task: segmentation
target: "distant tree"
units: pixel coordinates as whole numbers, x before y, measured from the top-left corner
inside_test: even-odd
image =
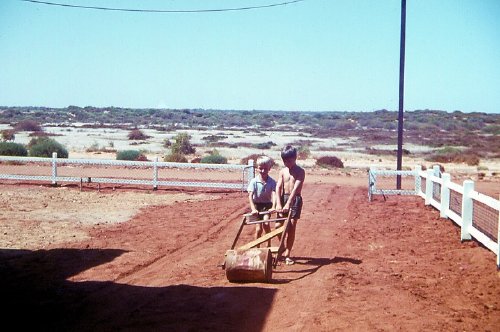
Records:
[[[172,144],[171,148],[172,154],[191,154],[195,153],[195,148],[191,145],[190,140],[190,136],[186,133],[178,133],[174,138],[175,142]]]

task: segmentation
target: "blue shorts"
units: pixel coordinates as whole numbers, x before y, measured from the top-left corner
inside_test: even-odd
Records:
[[[296,195],[293,202],[290,204],[290,208],[289,213],[291,214],[291,218],[296,220],[300,218],[301,214],[302,207],[303,205],[302,198],[300,195]],[[283,207],[286,203],[290,195],[288,194],[283,194],[280,198]],[[284,216],[288,216],[288,213],[284,213]]]

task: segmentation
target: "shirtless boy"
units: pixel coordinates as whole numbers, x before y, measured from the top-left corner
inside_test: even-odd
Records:
[[[290,265],[295,263],[290,257],[295,238],[296,225],[301,213],[302,207],[302,201],[301,192],[305,177],[305,170],[296,164],[297,154],[297,149],[290,145],[286,145],[282,150],[281,155],[285,167],[280,170],[277,183],[277,193],[279,196],[276,206],[276,210],[281,211],[284,216],[287,216],[290,212],[290,224],[288,230],[286,242],[286,248],[283,254],[285,258],[285,264]],[[275,227],[279,227],[282,225],[277,223]]]

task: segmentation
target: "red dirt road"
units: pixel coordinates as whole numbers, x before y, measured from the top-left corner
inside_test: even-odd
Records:
[[[108,226],[93,226],[90,239],[66,244],[55,244],[46,250],[1,249],[0,254],[1,299],[8,309],[3,311],[3,325],[11,324],[17,329],[36,326],[38,330],[107,331],[364,331],[472,331],[498,331],[500,324],[500,280],[493,253],[473,242],[460,242],[459,230],[451,221],[439,218],[439,212],[424,205],[421,198],[390,196],[385,203],[381,198],[368,204],[365,187],[305,183],[304,192],[304,210],[298,226],[296,243],[292,255],[297,259],[294,266],[279,265],[273,274],[273,283],[228,283],[220,264],[235,235],[241,214],[247,210],[246,194],[225,192],[219,200],[183,202],[176,205],[148,207],[127,222]],[[249,226],[243,237],[250,238],[252,231]],[[22,315],[21,319],[14,318],[14,314]]]

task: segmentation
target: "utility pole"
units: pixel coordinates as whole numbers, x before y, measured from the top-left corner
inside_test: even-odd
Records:
[[[402,170],[402,157],[403,135],[404,93],[404,76],[405,54],[405,46],[406,24],[406,0],[402,0],[401,5],[401,24],[400,47],[400,59],[399,82],[399,100],[398,123],[398,139],[397,162],[397,170]],[[401,176],[397,174],[397,190],[401,189]]]

